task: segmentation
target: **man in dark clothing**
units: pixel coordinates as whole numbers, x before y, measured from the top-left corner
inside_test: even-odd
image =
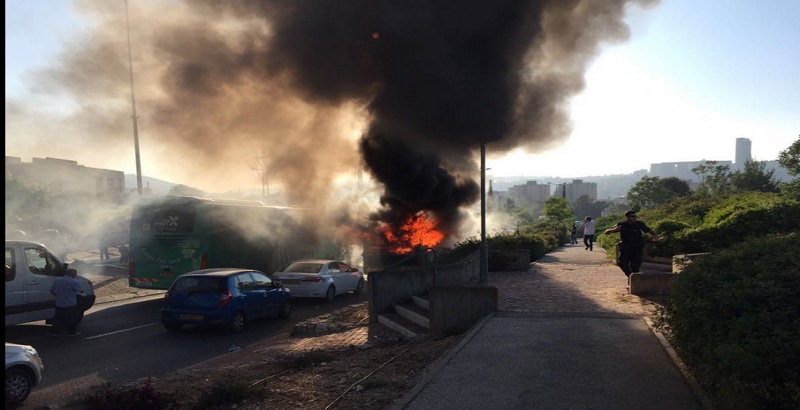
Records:
[[[80,283],[76,280],[77,272],[75,269],[71,268],[66,271],[64,276],[56,279],[51,286],[50,292],[55,298],[55,314],[53,321],[52,336],[57,337],[62,329],[66,329],[69,336],[74,336],[78,334],[77,325],[80,320],[80,308],[77,303],[77,295],[83,293]]]
[[[626,276],[630,276],[633,273],[638,273],[642,262],[642,256],[644,248],[644,241],[642,236],[642,232],[651,234],[657,241],[660,236],[644,223],[637,220],[637,214],[633,211],[629,211],[625,213],[626,220],[618,223],[612,228],[605,230],[603,234],[610,234],[620,232],[621,241],[618,245],[618,264]]]

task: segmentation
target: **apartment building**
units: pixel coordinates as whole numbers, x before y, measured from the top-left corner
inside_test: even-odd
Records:
[[[6,172],[17,178],[41,185],[48,188],[53,192],[68,192],[74,194],[83,194],[90,197],[108,201],[121,203],[125,197],[124,173],[120,171],[87,167],[79,164],[75,161],[48,157],[44,158],[32,158],[32,162],[23,162],[21,158],[5,156]]]

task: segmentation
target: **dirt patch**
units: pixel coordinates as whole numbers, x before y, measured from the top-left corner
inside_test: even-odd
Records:
[[[367,323],[367,303],[349,306],[298,324],[295,329],[323,328],[335,332],[380,326],[379,331],[371,331],[371,342],[357,346],[340,344],[331,348],[317,347],[310,350],[298,351],[289,348],[292,340],[305,340],[316,337],[331,337],[330,333],[323,336],[291,336],[280,349],[289,353],[264,354],[273,350],[268,346],[257,347],[223,356],[206,363],[168,375],[159,379],[141,380],[107,390],[95,392],[99,404],[96,408],[101,408],[105,397],[131,402],[133,395],[126,394],[136,391],[141,399],[156,395],[162,395],[163,402],[176,409],[205,408],[266,409],[381,409],[400,398],[421,379],[429,365],[441,357],[460,340],[460,335],[437,339],[410,340],[381,325]],[[75,409],[88,407],[75,403],[61,409]]]

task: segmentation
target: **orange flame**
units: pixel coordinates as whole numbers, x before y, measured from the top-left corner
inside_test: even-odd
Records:
[[[389,245],[387,251],[398,254],[409,253],[413,251],[414,247],[420,246],[433,247],[440,243],[444,237],[444,234],[436,230],[436,223],[428,218],[423,214],[410,215],[402,225],[394,230],[387,226],[383,229],[382,233]]]

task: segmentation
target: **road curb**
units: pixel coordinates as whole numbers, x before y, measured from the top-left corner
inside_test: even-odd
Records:
[[[713,408],[710,400],[692,374],[688,368],[680,358],[672,345],[661,332],[657,330],[652,320],[648,317],[642,317],[651,331],[656,337],[672,361],[675,366],[685,379],[693,392],[705,409],[712,410]]]

